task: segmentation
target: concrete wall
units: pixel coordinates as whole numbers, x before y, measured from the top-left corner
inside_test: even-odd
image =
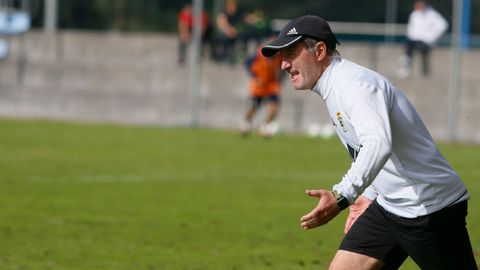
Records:
[[[134,124],[168,126],[189,124],[191,117],[189,106],[189,75],[187,67],[178,67],[176,60],[177,41],[175,36],[151,34],[129,34],[71,31],[50,35],[40,32],[31,32],[23,36],[9,37],[10,53],[9,58],[0,62],[0,115],[9,117],[44,118],[80,121],[110,122]],[[415,61],[414,72],[407,80],[395,77],[402,48],[396,45],[377,45],[344,43],[339,49],[343,57],[377,70],[389,78],[403,90],[415,105],[434,137],[439,140],[446,140],[448,136],[448,100],[451,54],[448,48],[437,48],[432,54],[432,76],[424,79],[419,72],[420,61]],[[238,128],[246,105],[248,76],[242,64],[234,66],[214,63],[205,58],[201,66],[201,82],[197,89],[200,97],[199,123],[203,126],[229,128]],[[480,142],[480,121],[478,117],[480,100],[480,50],[465,51],[462,57],[459,122],[458,133],[462,142]],[[287,79],[284,84],[280,122],[285,131],[303,131],[312,123],[329,124],[329,120],[321,99],[310,91],[294,91]],[[263,115],[259,115],[258,123]]]

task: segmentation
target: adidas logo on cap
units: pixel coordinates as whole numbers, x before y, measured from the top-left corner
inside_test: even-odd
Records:
[[[288,35],[298,35],[298,33],[295,27],[294,27],[288,31],[287,34]]]

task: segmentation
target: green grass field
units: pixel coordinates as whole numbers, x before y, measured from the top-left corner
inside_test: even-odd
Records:
[[[326,269],[341,239],[346,212],[325,226],[309,231],[300,228],[298,219],[314,207],[317,201],[304,195],[306,188],[330,188],[342,175],[349,166],[349,160],[345,151],[337,140],[310,139],[303,136],[283,135],[267,140],[254,136],[244,139],[234,132],[202,129],[165,129],[153,127],[134,127],[107,125],[56,123],[47,121],[21,121],[0,119],[0,269],[69,269],[101,270],[146,269],[196,269],[246,270],[257,269]],[[480,145],[442,145],[442,152],[463,177],[471,193],[468,226],[477,261],[480,261]],[[407,261],[401,269],[418,269],[411,261]]]

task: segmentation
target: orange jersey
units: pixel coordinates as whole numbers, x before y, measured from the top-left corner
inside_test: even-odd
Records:
[[[260,50],[258,50],[253,58],[249,62],[249,71],[251,75],[250,86],[250,95],[257,97],[262,97],[274,95],[278,95],[280,90],[281,68],[281,56],[277,54],[269,58],[265,57],[261,54]]]

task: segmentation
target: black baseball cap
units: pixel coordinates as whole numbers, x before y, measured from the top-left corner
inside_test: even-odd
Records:
[[[308,37],[312,38],[316,40],[325,42],[329,50],[336,50],[336,44],[340,44],[334,33],[332,32],[330,27],[326,20],[318,16],[310,15],[305,16],[299,17],[292,20],[283,28],[277,38],[262,47],[261,51],[264,56],[269,57],[273,55],[283,48],[289,47],[299,41],[303,38]]]

